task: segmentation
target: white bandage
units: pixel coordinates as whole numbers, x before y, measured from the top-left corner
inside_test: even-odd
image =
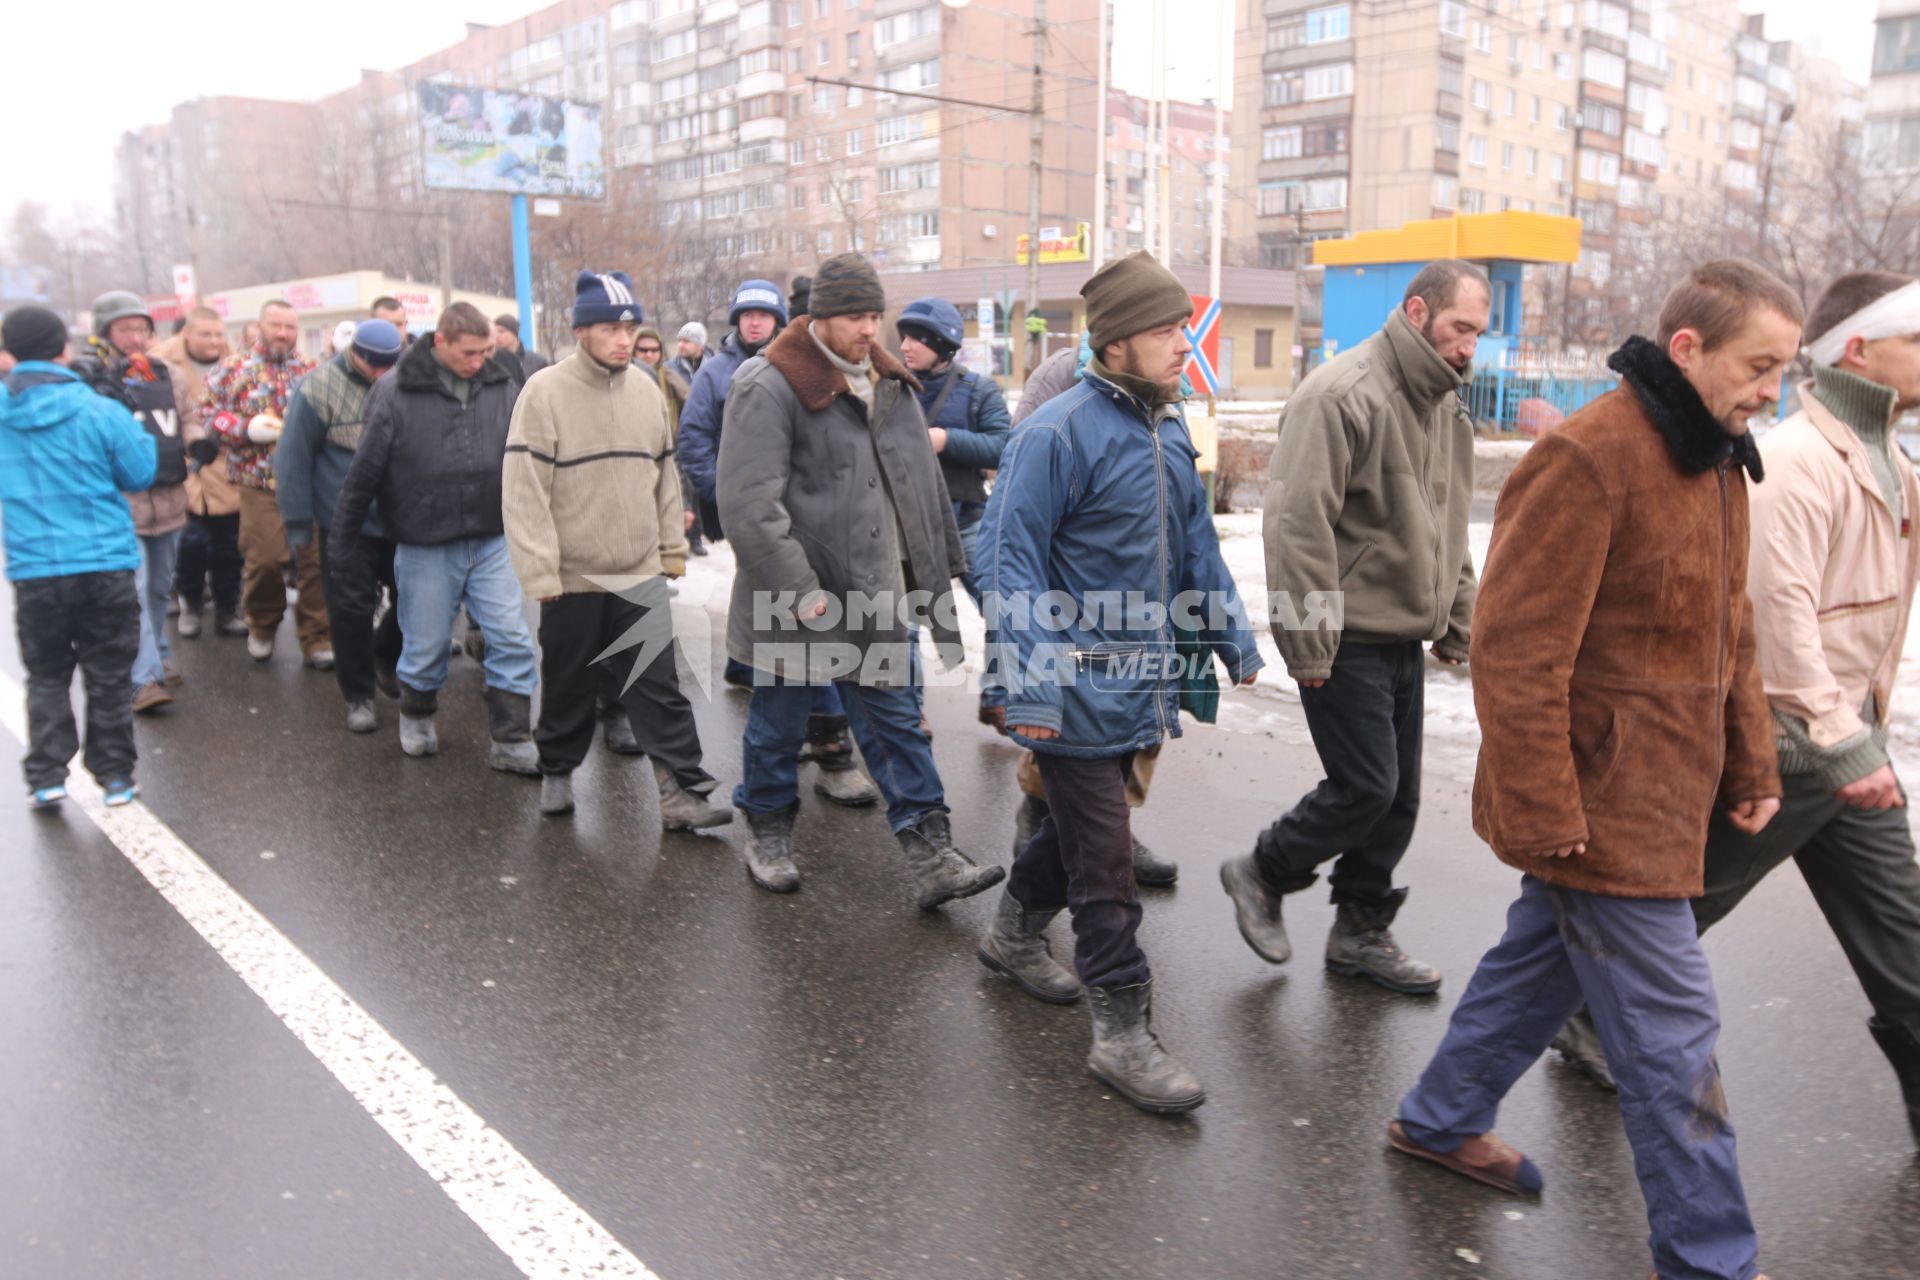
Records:
[[[1903,335],[1920,334],[1920,281],[1916,281],[1882,296],[1808,343],[1805,350],[1816,365],[1832,366],[1843,356],[1850,341],[1855,338],[1871,341]]]

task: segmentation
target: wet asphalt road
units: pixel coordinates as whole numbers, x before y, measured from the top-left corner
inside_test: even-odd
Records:
[[[1645,1277],[1644,1216],[1614,1104],[1550,1060],[1520,1082],[1500,1128],[1545,1168],[1545,1198],[1515,1201],[1383,1151],[1382,1126],[1440,1038],[1451,1003],[1498,928],[1517,881],[1470,834],[1460,760],[1431,772],[1400,939],[1449,974],[1439,999],[1410,999],[1325,974],[1314,961],[1332,911],[1316,892],[1289,907],[1301,956],[1284,969],[1265,966],[1239,940],[1213,870],[1318,776],[1299,733],[1199,729],[1168,750],[1138,830],[1186,870],[1179,889],[1149,895],[1143,938],[1156,966],[1160,1030],[1202,1073],[1212,1100],[1185,1119],[1143,1116],[1085,1078],[1086,1013],[1036,1003],[984,972],[972,954],[991,896],[920,915],[881,813],[837,811],[808,794],[798,836],[806,889],[783,899],[750,887],[734,849],[742,834],[660,837],[646,767],[596,751],[578,778],[579,815],[556,823],[535,812],[536,784],[487,771],[478,668],[459,660],[443,704],[440,758],[404,760],[387,701],[377,737],[348,736],[332,677],[302,671],[286,631],[279,656],[256,667],[237,641],[208,638],[175,646],[189,682],[169,715],[140,722],[141,782],[149,807],[458,1094],[665,1280],[920,1278]],[[39,818],[5,785],[0,810],[0,1277],[507,1278],[515,1269],[78,810]],[[1789,868],[1709,940],[1725,1015],[1722,1061],[1768,1267],[1776,1279],[1920,1276],[1920,1174],[1891,1077],[1865,1031],[1866,1004],[1798,878]],[[1005,861],[1016,752],[973,722],[967,694],[936,690],[929,705],[962,846]],[[737,780],[743,695],[694,696],[713,773]],[[8,620],[0,668],[20,678]]]

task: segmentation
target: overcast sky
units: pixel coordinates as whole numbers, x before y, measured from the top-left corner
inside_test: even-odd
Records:
[[[29,197],[60,207],[79,201],[111,207],[113,150],[123,130],[164,119],[176,101],[219,94],[310,99],[352,85],[362,67],[396,68],[462,38],[465,22],[499,23],[538,8],[538,0],[466,0],[395,3],[391,0],[328,0],[319,9],[289,10],[246,0],[204,0],[157,11],[148,0],[98,0],[83,7],[82,31],[72,9],[24,2],[11,5],[4,27],[9,57],[0,81],[0,117],[12,122],[0,167],[0,212]],[[1870,56],[1875,0],[1746,0],[1748,8],[1770,10],[1770,36],[1823,42],[1825,50],[1864,80]],[[1227,0],[1175,0],[1167,51],[1170,95],[1196,101],[1213,96],[1218,52],[1218,13]],[[1137,92],[1146,91],[1155,53],[1141,0],[1117,0],[1114,83]]]

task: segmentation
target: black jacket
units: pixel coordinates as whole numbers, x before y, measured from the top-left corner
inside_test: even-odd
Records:
[[[342,558],[350,554],[370,506],[377,498],[387,538],[409,545],[436,545],[463,539],[502,536],[502,468],[509,425],[520,384],[496,358],[481,366],[470,401],[464,406],[444,388],[433,352],[433,336],[427,333],[411,345],[392,374],[378,381],[367,398],[362,439],[342,489],[329,535],[329,554]]]

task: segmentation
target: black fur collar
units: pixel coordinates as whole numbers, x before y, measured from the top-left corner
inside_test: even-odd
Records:
[[[1710,412],[1684,374],[1656,344],[1638,335],[1630,337],[1606,362],[1629,385],[1667,445],[1677,464],[1690,475],[1704,472],[1731,458],[1757,483],[1765,477],[1759,455],[1750,433],[1732,438]]]

